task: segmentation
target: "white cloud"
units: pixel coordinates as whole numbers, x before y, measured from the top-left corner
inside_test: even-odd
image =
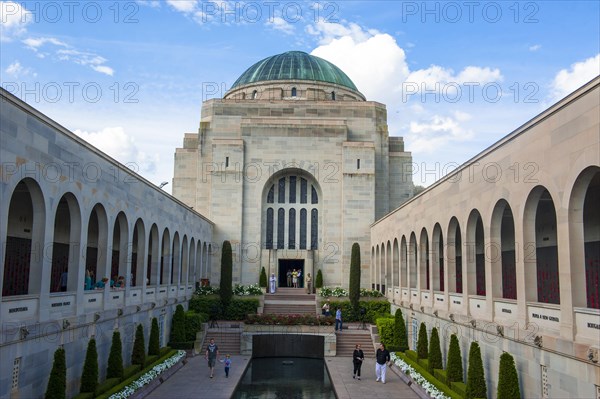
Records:
[[[455,111],[453,116],[446,116],[434,115],[429,120],[421,122],[411,122],[407,139],[411,151],[417,153],[430,153],[447,144],[452,141],[463,141],[473,138],[473,132],[463,127],[460,122],[465,122],[471,119],[471,115],[460,111]]]
[[[196,10],[198,4],[197,1],[193,0],[167,0],[167,4],[177,11],[185,13],[191,13]]]
[[[561,99],[600,74],[600,53],[594,57],[589,58],[583,61],[572,64],[569,69],[561,69],[556,75],[551,85],[552,95],[555,100]]]
[[[136,0],[136,3],[141,5],[153,8],[160,8],[160,1],[158,0]]]
[[[74,131],[75,134],[105,153],[139,173],[145,172],[152,173],[156,171],[156,167],[159,161],[158,155],[151,156],[139,150],[134,138],[126,134],[123,127],[108,127],[96,132],[90,132],[79,130]]]
[[[306,32],[311,35],[316,37],[320,45],[327,45],[337,39],[345,37],[351,37],[356,42],[363,42],[380,33],[378,31],[373,29],[369,30],[364,29],[356,23],[348,23],[345,25],[342,23],[334,23],[319,19],[316,23],[306,26]]]
[[[288,35],[292,35],[295,31],[295,27],[284,19],[280,17],[276,16],[269,19],[265,24],[266,26],[278,31]]]
[[[537,44],[533,45],[529,47],[529,51],[535,52],[536,51],[540,49],[541,49],[542,46],[540,44]]]
[[[499,69],[492,69],[488,67],[467,66],[456,75],[452,69],[436,65],[433,65],[426,69],[417,70],[411,73],[405,81],[416,84],[419,90],[437,91],[442,90],[444,85],[453,84],[463,85],[466,83],[476,83],[483,85],[492,82],[497,82],[502,81],[503,77]]]
[[[10,1],[0,1],[0,42],[5,42],[12,41],[15,37],[19,37],[26,33],[26,27],[32,20],[32,13],[20,4]]]
[[[17,60],[12,63],[5,69],[5,73],[9,76],[15,79],[26,76],[31,75],[35,77],[38,75],[29,68],[23,67],[18,60]]]
[[[97,54],[91,52],[81,51],[76,49],[64,42],[54,37],[44,37],[34,38],[30,37],[22,41],[28,49],[33,51],[41,58],[51,55],[62,61],[69,61],[84,66],[88,66],[95,71],[110,76],[114,76],[114,69],[106,65],[107,59]]]

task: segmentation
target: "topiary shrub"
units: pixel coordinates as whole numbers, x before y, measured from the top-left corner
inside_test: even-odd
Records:
[[[382,318],[377,318],[376,323],[378,330],[378,334],[382,343],[384,343],[387,350],[394,351],[398,349],[394,345],[394,329],[395,323],[394,319],[387,317]]]
[[[149,338],[149,342],[148,355],[150,356],[155,355],[159,355],[160,348],[159,339],[159,329],[157,317],[153,317],[151,325],[151,329]]]
[[[418,359],[427,359],[428,355],[428,341],[426,327],[424,322],[421,322],[418,334],[417,351]]]
[[[54,354],[54,359],[45,395],[45,399],[65,399],[66,395],[66,357],[64,349],[59,347]]]
[[[226,240],[223,243],[222,249],[221,264],[220,289],[220,296],[221,302],[223,309],[227,309],[231,301],[233,295],[232,282],[232,248],[230,242]]]
[[[497,391],[497,399],[508,399],[521,398],[518,376],[515,364],[514,359],[509,353],[505,352],[500,357],[498,384]]]
[[[353,308],[355,312],[359,312],[360,286],[361,271],[360,246],[357,242],[352,245],[351,258],[349,281],[349,298]]]
[[[186,341],[185,326],[185,312],[183,306],[180,304],[178,304],[172,318],[171,333],[170,338],[170,342],[176,342],[178,343]]]
[[[467,382],[465,399],[483,398],[487,398],[487,392],[480,348],[477,342],[472,342],[470,347],[468,363]]]
[[[429,346],[428,358],[429,362],[429,370],[432,375],[435,369],[443,369],[443,365],[442,356],[439,337],[438,331],[436,327],[432,328],[430,341]]]
[[[87,392],[95,392],[98,385],[98,359],[96,346],[96,342],[94,338],[91,338],[88,344],[83,370],[81,380],[81,385],[80,390],[82,393]]]
[[[107,371],[106,379],[113,378],[118,378],[120,381],[123,377],[124,373],[122,353],[122,344],[120,335],[120,331],[114,331],[113,334],[111,347],[109,356],[108,360]]]
[[[268,282],[266,272],[264,267],[263,266],[260,273],[259,282],[259,286],[263,288],[265,288],[268,286]]]
[[[319,269],[316,276],[315,281],[315,289],[318,289],[323,287],[323,277],[321,269]]]
[[[131,363],[140,365],[143,368],[145,365],[145,345],[144,332],[142,324],[140,324],[137,326],[134,343],[131,360]]]
[[[408,338],[404,319],[401,310],[398,308],[395,313],[395,331],[397,338],[398,345],[399,351],[404,352],[408,349]]]
[[[452,382],[456,382],[463,383],[463,372],[462,359],[460,347],[458,339],[456,334],[452,334],[450,339],[450,343],[448,352],[447,361],[446,367],[447,377],[446,383],[450,386]]]
[[[186,341],[195,341],[196,339],[197,332],[201,331],[203,323],[210,321],[208,315],[203,313],[197,313],[192,311],[188,311],[185,315],[185,319],[186,327],[185,331],[186,333]],[[235,301],[231,302],[235,304]]]

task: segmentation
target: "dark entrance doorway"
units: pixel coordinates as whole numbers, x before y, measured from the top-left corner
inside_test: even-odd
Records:
[[[279,259],[279,263],[278,276],[279,274],[278,285],[280,287],[288,287],[287,281],[287,275],[288,269],[291,273],[295,269],[296,271],[300,271],[302,275],[298,279],[298,287],[302,289],[304,285],[303,283],[305,275],[304,268],[304,260],[292,259]],[[289,287],[294,287],[291,283]]]

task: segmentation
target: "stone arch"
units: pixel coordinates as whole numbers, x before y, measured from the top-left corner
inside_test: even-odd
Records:
[[[159,285],[169,284],[170,278],[169,274],[171,270],[172,258],[172,247],[169,229],[165,228],[162,235],[161,246],[161,251],[160,278]]]
[[[179,281],[179,284],[187,286],[188,280],[188,268],[189,258],[188,239],[187,235],[184,234],[182,241],[181,252],[181,269]]]
[[[494,298],[512,299],[517,300],[516,275],[516,261],[515,230],[514,219],[511,207],[506,200],[500,199],[496,204],[493,210],[490,226],[490,255],[492,264],[493,294]]]
[[[524,243],[525,283],[526,301],[560,304],[560,298],[557,228],[557,217],[553,198],[547,189],[540,185],[532,189],[525,203],[523,225]]]
[[[401,265],[400,270],[401,268],[400,275],[400,283],[401,287],[408,287],[408,255],[406,238],[404,234],[401,239],[400,259]]]
[[[420,247],[419,256],[419,271],[418,275],[419,281],[419,288],[422,290],[430,290],[430,271],[429,248],[429,239],[427,231],[424,226],[421,231],[419,242]]]
[[[57,205],[55,212],[52,251],[51,272],[49,284],[49,288],[50,292],[56,292],[77,291],[78,285],[78,281],[80,253],[79,254],[81,231],[81,212],[79,204],[77,200],[73,194],[68,192],[61,197]]]
[[[473,295],[486,296],[485,254],[484,239],[484,230],[482,218],[478,210],[474,208],[470,214],[467,223],[465,248],[467,252],[467,257],[466,261],[467,269],[467,280],[468,294]]]
[[[417,252],[418,248],[417,247],[416,236],[413,230],[411,233],[408,251],[409,277],[410,285],[409,283],[410,288],[417,288]]]
[[[93,285],[100,281],[104,277],[108,275],[107,271],[108,261],[108,236],[109,232],[108,223],[108,217],[105,208],[101,203],[97,203],[93,207],[88,219],[86,251],[85,250],[86,264],[86,270],[89,271],[92,284]]]
[[[131,273],[127,278],[131,286],[144,286],[144,277],[145,273],[144,266],[146,262],[144,258],[146,253],[146,232],[144,223],[142,219],[138,218],[134,226],[131,250]]]
[[[117,282],[116,278],[121,276],[125,277],[126,275],[128,259],[129,255],[128,251],[129,243],[129,230],[126,214],[122,211],[118,213],[114,223],[112,239],[111,269],[108,278],[113,280],[113,284]]]
[[[197,267],[196,263],[197,255],[197,247],[196,242],[194,236],[190,240],[188,258],[188,284],[190,281],[194,283],[197,281]]]
[[[600,309],[600,206],[600,166],[591,166],[581,171],[574,183],[569,198],[568,212],[569,228],[570,271],[573,300],[573,306]]]
[[[433,230],[432,247],[432,272],[433,290],[443,292],[445,291],[444,270],[444,242],[443,235],[440,224],[436,223]]]
[[[392,286],[396,287],[400,287],[400,265],[399,250],[398,239],[394,238],[393,244],[392,273],[393,276],[392,281]]]
[[[462,237],[460,226],[457,218],[453,216],[450,220],[448,227],[447,242],[448,283],[448,291],[451,293],[463,293],[463,274]]]
[[[160,281],[161,272],[161,268],[160,251],[161,250],[158,226],[155,222],[151,228],[148,241],[148,254],[146,278],[147,278],[146,283],[148,285],[158,285]]]
[[[2,296],[28,295],[40,293],[42,282],[42,272],[43,258],[42,254],[46,225],[46,209],[44,196],[38,183],[29,177],[18,182],[11,195],[8,209],[5,247],[3,269]]]
[[[179,284],[181,275],[181,241],[178,230],[176,231],[173,238],[172,245],[172,260],[171,264],[170,273],[169,284]]]

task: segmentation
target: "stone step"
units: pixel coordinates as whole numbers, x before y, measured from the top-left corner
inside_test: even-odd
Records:
[[[375,356],[375,352],[371,336],[366,330],[348,330],[344,329],[342,333],[336,335],[336,356],[352,356],[356,344],[360,344],[365,356],[366,357],[371,358]]]

